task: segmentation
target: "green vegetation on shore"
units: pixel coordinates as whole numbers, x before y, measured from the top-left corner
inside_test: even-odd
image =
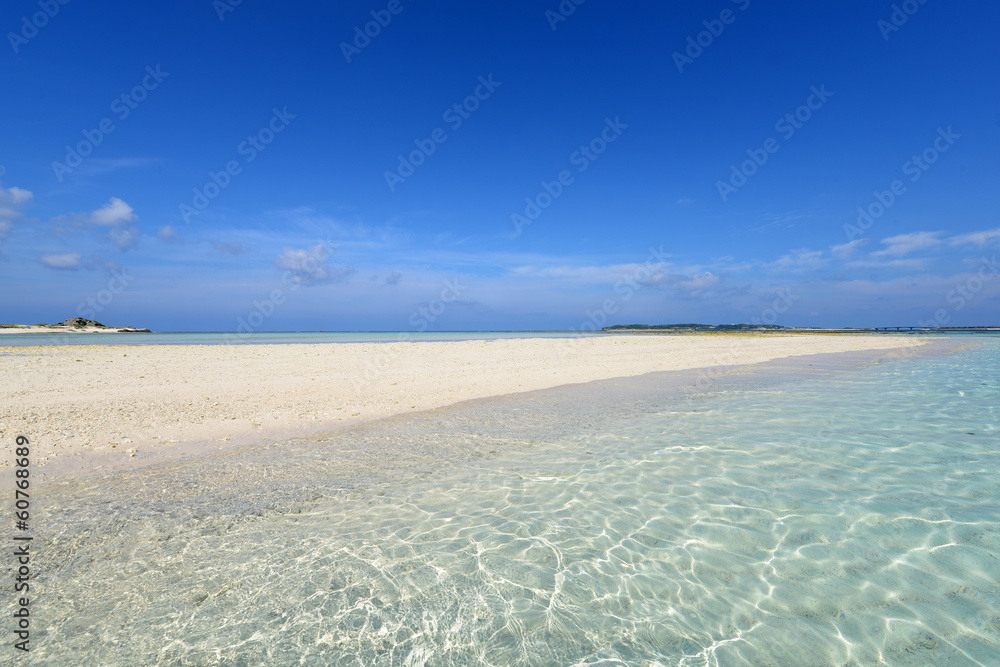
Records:
[[[950,332],[973,333],[988,333],[1000,331],[1000,326],[946,327],[893,326],[862,328],[845,327],[841,328],[791,327],[769,324],[744,324],[710,325],[689,323],[687,324],[662,324],[656,325],[642,324],[614,325],[602,328],[603,332],[689,333],[736,332],[780,332],[790,334],[856,334],[945,333]]]
[[[788,328],[778,325],[758,324],[760,325],[749,324],[710,325],[689,323],[687,324],[661,324],[657,325],[641,324],[617,325],[604,327],[602,331],[645,331],[643,330],[683,332],[730,331],[767,331],[784,330]]]

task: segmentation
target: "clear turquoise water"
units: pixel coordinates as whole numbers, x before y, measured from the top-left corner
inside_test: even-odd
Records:
[[[45,568],[40,576],[33,664],[425,665],[1000,665],[1000,340],[947,356],[890,360],[853,370],[830,365],[741,373],[693,388],[670,376],[562,390],[445,410],[324,437],[212,456],[160,469],[46,487],[36,545]]]

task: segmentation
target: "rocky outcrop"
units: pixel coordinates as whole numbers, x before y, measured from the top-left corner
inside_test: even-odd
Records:
[[[73,317],[55,326],[89,327],[107,328],[104,325],[96,321],[78,317]]]

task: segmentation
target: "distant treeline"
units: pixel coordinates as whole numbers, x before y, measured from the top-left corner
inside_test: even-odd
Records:
[[[687,324],[661,324],[657,325],[641,324],[617,325],[603,327],[603,331],[642,330],[662,330],[685,331],[748,331],[771,330],[781,330],[787,328],[778,325],[758,324],[760,325],[747,324],[710,325],[689,323]]]

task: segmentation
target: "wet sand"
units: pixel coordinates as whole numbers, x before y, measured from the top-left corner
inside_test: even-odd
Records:
[[[126,345],[0,347],[0,394],[5,409],[0,421],[0,436],[6,441],[23,434],[32,440],[34,465],[62,474],[126,466],[241,445],[298,436],[389,416],[442,407],[463,401],[653,372],[736,366],[807,354],[915,348],[927,341],[905,336],[872,336],[715,334],[655,336],[620,335],[577,339],[518,339],[433,342],[258,345]],[[0,456],[0,469],[13,465],[9,449]]]

